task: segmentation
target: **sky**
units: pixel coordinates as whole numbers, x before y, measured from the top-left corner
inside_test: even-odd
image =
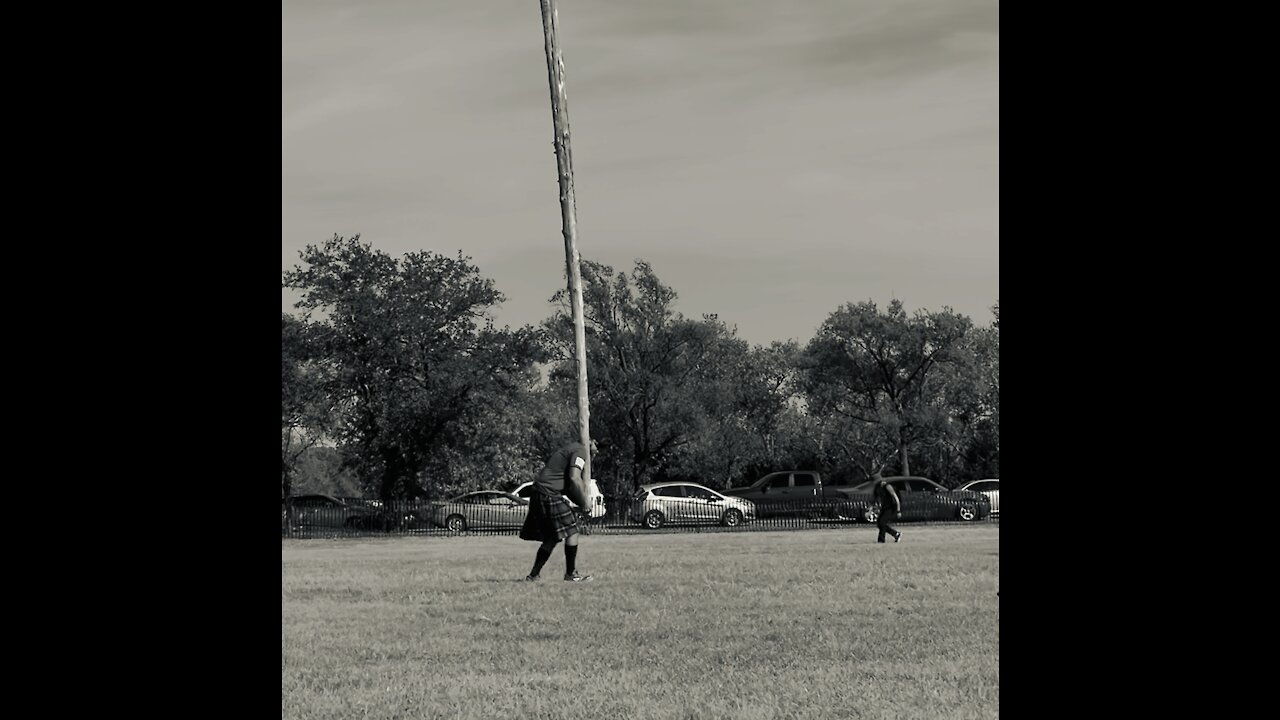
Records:
[[[832,311],[848,302],[901,300],[909,311],[951,308],[986,326],[999,296],[999,151],[998,2],[992,0],[557,0],[571,134],[580,256],[628,272],[642,258],[678,296],[674,309],[691,318],[714,313],[751,344],[810,339]],[[551,314],[550,297],[567,283],[544,41],[538,0],[472,0],[468,2],[284,0],[282,7],[282,271],[294,267],[304,246],[351,234],[394,256],[422,250],[469,257],[507,298],[494,312],[498,326],[536,324]],[[282,310],[291,312],[298,295],[282,288]]]

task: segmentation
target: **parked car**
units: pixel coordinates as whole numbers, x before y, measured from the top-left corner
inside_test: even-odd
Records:
[[[999,479],[983,479],[968,482],[960,486],[957,490],[964,490],[982,493],[989,499],[991,506],[990,513],[991,517],[999,517]]]
[[[756,505],[751,501],[725,495],[697,484],[684,482],[663,482],[642,485],[632,498],[629,514],[631,520],[651,529],[657,529],[666,524],[710,524],[717,523],[729,527],[733,527],[756,518]]]
[[[527,516],[529,501],[514,494],[500,491],[476,491],[463,494],[441,503],[432,506],[427,510],[431,524],[457,532],[473,529],[492,528],[521,528]]]
[[[605,501],[596,479],[591,478],[588,492],[588,499],[591,505],[590,510],[590,516],[592,520],[597,520],[605,516],[607,512]],[[521,498],[528,500],[534,491],[532,482],[526,482],[515,488],[512,492]],[[569,500],[570,507],[577,508],[577,504]]]
[[[293,508],[293,526],[300,528],[354,528],[357,520],[376,511],[373,507],[364,502],[353,500],[341,500],[331,495],[296,495],[285,501],[285,512],[291,504]]]
[[[885,478],[898,494],[901,504],[900,520],[907,521],[944,520],[958,519],[966,522],[988,517],[991,509],[990,501],[981,493],[965,490],[950,491],[941,485],[927,478],[910,476],[894,476]],[[878,516],[878,506],[873,497],[873,491],[876,480],[870,480],[843,492],[852,500],[859,504],[858,517],[865,522],[874,523]]]
[[[293,504],[293,527],[298,529],[313,528],[343,528],[355,530],[390,530],[410,527],[414,518],[411,513],[388,510],[380,500],[363,500],[357,497],[339,497],[316,492],[315,495],[297,495],[282,501],[282,517],[288,519],[289,505]]]
[[[761,517],[788,516],[837,519],[855,517],[859,506],[850,502],[841,489],[824,485],[821,475],[817,471],[797,470],[785,470],[767,474],[748,485],[725,490],[726,495],[747,499],[755,504]]]

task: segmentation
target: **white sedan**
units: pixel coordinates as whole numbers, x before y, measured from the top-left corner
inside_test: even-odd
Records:
[[[982,479],[968,482],[960,486],[957,490],[967,490],[981,493],[985,495],[990,499],[991,505],[991,509],[990,513],[991,517],[999,517],[999,479]]]
[[[460,495],[442,503],[433,504],[430,510],[430,522],[454,532],[460,532],[472,529],[521,528],[528,513],[528,501],[512,494],[498,491],[477,491]]]
[[[590,518],[597,519],[604,516],[607,512],[602,494],[599,488],[597,480],[593,478],[590,482],[588,497],[590,505]],[[527,500],[534,491],[532,482],[525,482],[511,492],[519,497]],[[569,500],[570,506],[577,508],[576,504]]]

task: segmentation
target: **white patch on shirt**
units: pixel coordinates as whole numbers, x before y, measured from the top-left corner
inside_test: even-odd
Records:
[[[579,457],[574,457],[574,464],[577,468],[581,469],[585,469],[585,462],[583,458]]]

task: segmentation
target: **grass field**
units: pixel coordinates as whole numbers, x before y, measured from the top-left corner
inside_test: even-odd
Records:
[[[282,719],[335,718],[655,719],[660,718],[997,718],[999,704],[999,526],[904,526],[903,543],[876,545],[874,528],[780,532],[587,536],[580,546],[578,569],[597,578],[590,584],[564,583],[564,556],[559,546],[538,583],[518,582],[528,572],[537,545],[511,536],[318,540],[282,540]]]

